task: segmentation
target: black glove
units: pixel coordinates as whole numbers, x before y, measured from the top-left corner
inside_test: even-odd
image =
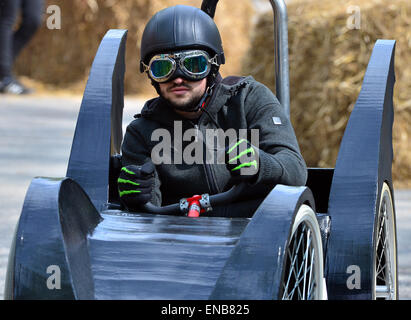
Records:
[[[225,162],[227,168],[234,177],[239,177],[243,180],[253,180],[259,172],[259,163],[258,150],[254,147],[251,144],[248,140],[244,139],[240,139],[234,144],[226,148],[225,153]]]
[[[121,172],[117,181],[120,198],[125,205],[130,208],[134,208],[143,205],[151,200],[151,194],[154,182],[154,172],[155,168],[153,163],[150,161],[141,166],[133,165],[122,167]]]

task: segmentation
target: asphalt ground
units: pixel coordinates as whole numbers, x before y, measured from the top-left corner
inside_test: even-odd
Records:
[[[10,246],[15,227],[19,217],[27,190],[32,179],[37,176],[54,177],[65,177],[77,117],[81,102],[81,97],[59,96],[32,96],[26,97],[0,96],[0,299],[3,299],[4,283]],[[394,194],[397,217],[398,254],[399,287],[400,299],[411,299],[411,190],[400,190],[396,189]],[[125,126],[133,119],[133,115],[139,111],[142,106],[143,101],[136,98],[126,98],[123,120]]]

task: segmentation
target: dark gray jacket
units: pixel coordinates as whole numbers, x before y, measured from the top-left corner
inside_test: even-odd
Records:
[[[307,177],[307,170],[305,162],[302,158],[293,128],[282,107],[272,92],[265,86],[249,76],[244,78],[230,77],[217,84],[212,97],[207,106],[207,110],[221,129],[226,130],[230,128],[238,129],[257,129],[259,133],[259,155],[260,170],[257,178],[240,199],[247,200],[264,197],[276,184],[297,185],[305,185]],[[198,129],[206,138],[206,129],[218,129],[215,124],[206,113],[202,114],[197,123],[183,118],[173,111],[161,97],[147,101],[141,112],[127,128],[122,147],[122,166],[133,164],[141,165],[151,158],[153,148],[160,142],[152,138],[153,131],[161,128],[167,130],[172,138],[171,143],[173,155],[183,152],[192,141],[183,142],[182,149],[174,143],[175,122],[181,124],[183,133],[188,129]],[[234,183],[229,172],[224,164],[208,164],[204,162],[191,164],[181,163],[162,164],[156,165],[156,176],[152,202],[157,205],[165,205],[178,202],[182,198],[204,193],[213,194],[228,190]],[[218,158],[224,150],[217,146],[213,148],[208,148],[207,152],[214,154],[214,159]]]

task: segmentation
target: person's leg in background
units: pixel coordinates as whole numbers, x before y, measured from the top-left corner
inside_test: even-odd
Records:
[[[0,23],[1,27],[0,36],[0,58],[5,58],[0,69],[0,92],[16,94],[26,94],[32,91],[26,88],[13,77],[12,72],[13,63],[21,51],[28,43],[41,25],[43,9],[43,0],[0,0],[1,11],[0,14]],[[17,16],[21,11],[22,17],[21,23],[18,29],[13,33],[13,29]],[[1,49],[3,43],[5,43],[4,49]]]
[[[12,77],[13,53],[13,37],[14,33],[13,31],[13,27],[15,23],[20,6],[20,0],[0,0],[0,82],[5,81]]]
[[[42,21],[43,5],[43,0],[20,0],[21,2],[22,22],[18,30],[14,33],[13,48],[13,56],[15,60],[21,51],[28,43],[34,35],[41,25]]]

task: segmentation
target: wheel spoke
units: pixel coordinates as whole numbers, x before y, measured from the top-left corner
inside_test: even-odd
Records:
[[[294,275],[295,283],[299,283],[298,278],[299,280],[299,275],[301,270],[301,266],[297,272],[295,265],[296,266],[297,265],[298,267],[298,263],[297,264],[295,262],[297,261],[298,262],[298,253],[301,245],[303,246],[304,245],[303,238],[304,240],[303,232],[301,232],[299,236],[299,240],[298,243],[297,248],[293,247],[293,252],[294,256],[289,257],[292,258],[293,258],[293,262],[291,264],[291,270],[290,275]],[[296,288],[295,284],[294,287],[289,294],[292,297]],[[300,298],[300,292],[298,288],[298,292]],[[288,290],[288,285],[287,288]]]
[[[315,256],[315,254],[314,247],[311,252],[310,270],[308,285],[308,298],[306,298],[310,300],[311,298],[312,289],[314,288],[313,283],[314,285],[315,281],[311,282],[312,278],[312,273]]]
[[[294,222],[296,225],[292,227],[292,232],[285,253],[284,269],[283,281],[281,286],[282,292],[280,297],[285,300],[311,300],[322,296],[317,292],[323,288],[318,283],[319,279],[323,277],[323,268],[322,263],[318,264],[322,259],[318,260],[322,253],[321,238],[320,230],[314,213],[310,208],[306,211],[300,211],[297,215]]]
[[[287,283],[285,286],[284,290],[284,294],[287,294],[288,290],[288,287],[292,276],[294,275],[295,278],[298,279],[298,275],[296,274],[295,265],[297,261],[298,263],[298,252],[300,247],[303,242],[303,240],[302,236],[300,236],[297,244],[297,237],[294,237],[293,242],[292,252],[291,253],[288,247],[287,252],[287,253],[290,260],[291,261],[289,274],[288,276]],[[288,297],[289,299],[289,294]]]
[[[303,300],[305,299],[306,289],[307,268],[308,262],[308,251],[310,247],[311,240],[310,236],[311,230],[309,229],[306,234],[308,244],[307,245],[304,256],[305,260],[304,267],[304,273],[303,280],[304,278],[303,287]]]
[[[380,209],[378,212],[379,215],[377,220],[378,222],[376,230],[375,255],[374,263],[375,277],[374,282],[375,288],[374,295],[376,299],[395,299],[397,287],[396,278],[396,260],[395,219],[392,199],[388,185],[384,184],[381,192]]]
[[[295,268],[295,264],[292,264],[292,273],[294,274],[295,280],[294,286],[291,291],[287,295],[287,299],[292,298],[296,290],[299,298],[304,300],[306,297],[306,291],[307,286],[306,285],[307,273],[311,274],[312,270],[312,265],[313,261],[310,262],[310,267],[307,267],[308,263],[309,251],[310,246],[311,248],[311,231],[309,228],[307,233],[306,230],[305,225],[299,237],[298,249],[301,243],[304,252],[303,257],[301,263],[299,267]],[[290,277],[289,277],[286,285],[284,294],[286,294],[288,288]],[[304,248],[305,243],[300,240],[306,238],[308,243],[306,248]],[[300,285],[303,280],[302,293],[301,291],[301,287]],[[295,250],[296,256],[298,256],[298,250]],[[296,260],[294,256],[294,261]]]
[[[386,253],[385,251],[387,242],[385,237],[381,250],[381,254],[378,258],[378,264],[376,270],[377,268],[377,276],[386,266]],[[381,269],[381,264],[383,260],[384,257],[385,262],[383,267]]]

